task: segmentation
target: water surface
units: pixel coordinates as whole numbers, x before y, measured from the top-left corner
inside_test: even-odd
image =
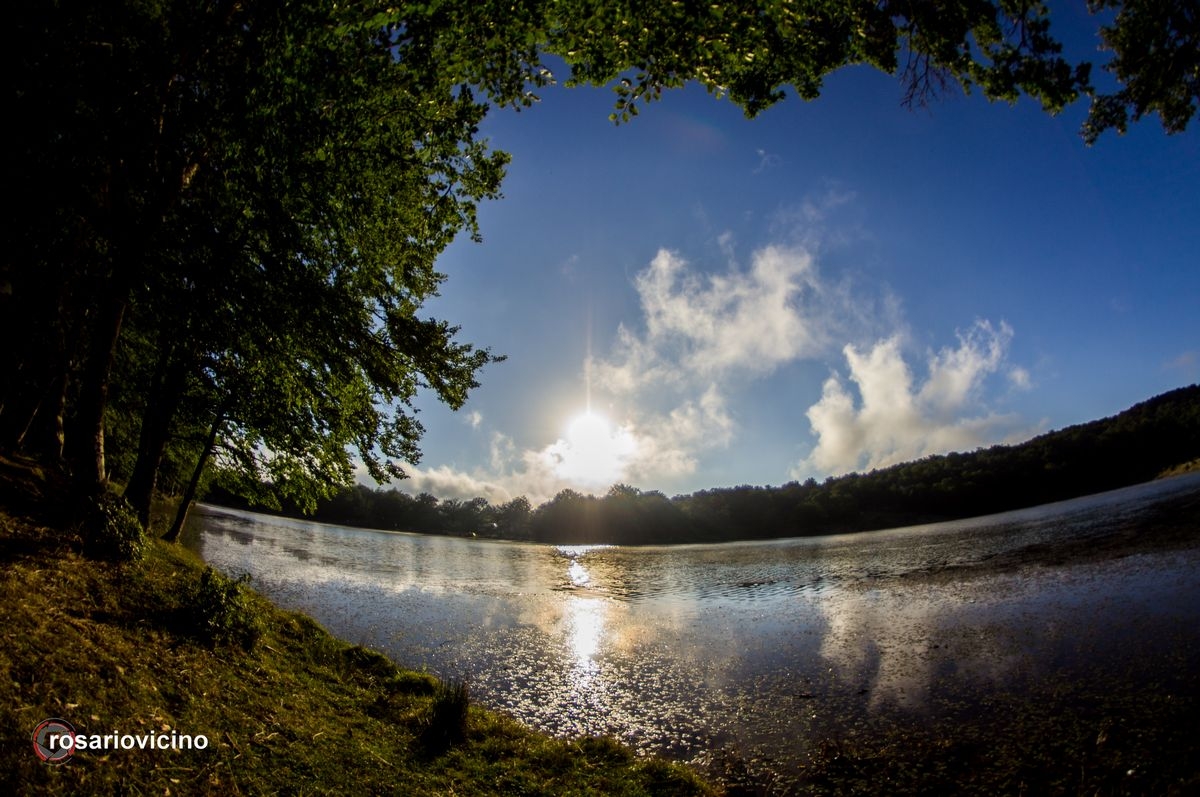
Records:
[[[1131,531],[1151,538],[1163,523],[1194,525],[1200,474],[1031,509],[956,522],[859,534],[762,542],[650,547],[552,546],[358,530],[204,506],[195,513],[188,541],[210,563],[229,574],[251,573],[254,586],[281,605],[308,613],[340,637],[382,650],[402,665],[469,682],[474,699],[554,735],[615,734],[638,749],[702,763],[718,750],[783,771],[799,765],[810,745],[830,734],[851,734],[866,721],[883,716],[919,723],[966,715],[989,694],[1027,689],[1048,678],[1171,678],[1200,666],[1200,547],[1194,542],[1119,556],[1053,561],[1021,553],[1071,542],[1078,551]]]

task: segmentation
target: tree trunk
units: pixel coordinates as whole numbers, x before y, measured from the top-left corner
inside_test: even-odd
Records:
[[[187,379],[187,369],[174,355],[174,350],[169,348],[161,353],[140,428],[138,456],[124,494],[137,513],[143,528],[149,529],[152,502],[157,482],[157,477],[169,435],[170,427],[182,398]]]
[[[109,279],[107,295],[101,299],[98,309],[98,318],[87,339],[85,359],[80,378],[79,394],[75,409],[75,416],[70,433],[65,441],[67,458],[77,485],[88,494],[100,493],[107,481],[104,451],[105,424],[104,419],[112,367],[128,297]]]
[[[39,405],[21,442],[22,449],[31,453],[41,461],[55,467],[62,467],[64,439],[64,423],[67,395],[67,375],[63,373],[56,376]]]
[[[57,465],[62,457],[62,423],[65,406],[67,380],[66,363],[61,354],[52,359],[47,352],[45,361],[32,368],[22,365],[8,375],[14,385],[0,412],[0,448],[6,451],[27,453],[39,458],[47,464]]]
[[[166,542],[175,542],[180,535],[190,509],[191,504],[195,497],[203,471],[213,450],[222,425],[225,419],[224,408],[215,417],[205,446],[200,455],[181,500],[173,524],[163,538]]]
[[[73,364],[79,357],[87,310],[81,304],[81,295],[90,297],[93,291],[79,287],[88,283],[79,265],[83,256],[83,248],[77,232],[68,250],[59,256],[56,250],[47,260],[34,260],[22,265],[8,286],[12,293],[6,297],[3,309],[4,346],[0,369],[8,378],[2,386],[4,399],[0,400],[0,446],[27,454],[56,469],[64,468],[64,420],[67,413],[68,389],[73,383]]]

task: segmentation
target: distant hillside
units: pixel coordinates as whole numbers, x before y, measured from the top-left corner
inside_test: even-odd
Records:
[[[670,499],[661,494],[616,484],[604,497],[586,496],[568,489],[534,510],[523,497],[495,507],[480,498],[465,503],[356,486],[321,504],[316,519],[355,526],[569,543],[659,544],[818,535],[916,524],[992,513],[1080,496],[1147,481],[1200,458],[1200,385],[1192,385],[1144,401],[1115,416],[1044,434],[1024,443],[935,456],[866,473],[774,487],[745,486],[707,490]],[[219,494],[208,500],[239,505],[235,497]]]
[[[703,522],[707,532],[723,538],[736,528],[736,537],[769,537],[865,530],[981,515],[1071,498],[1147,481],[1200,456],[1200,386],[1195,385],[1156,396],[1115,416],[1044,434],[1024,443],[930,457],[871,472],[772,488],[736,488],[704,491],[676,500],[682,510],[696,522]]]

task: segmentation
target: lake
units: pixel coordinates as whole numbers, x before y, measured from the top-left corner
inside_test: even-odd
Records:
[[[250,573],[254,587],[282,606],[307,613],[343,639],[379,649],[406,667],[468,682],[474,700],[555,735],[611,734],[644,751],[706,766],[718,758],[749,762],[781,784],[820,740],[869,733],[876,723],[986,722],[999,697],[1149,681],[1166,690],[1200,670],[1200,551],[1197,513],[1200,473],[1051,505],[949,523],[846,535],[758,542],[646,547],[557,546],[370,531],[289,520],[209,506],[198,507],[189,523],[185,543],[226,574]],[[1151,542],[1169,531],[1173,544],[1136,544],[1104,555],[1114,541],[1137,536]]]

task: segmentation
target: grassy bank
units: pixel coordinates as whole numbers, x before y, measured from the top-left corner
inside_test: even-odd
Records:
[[[0,793],[175,794],[364,793],[484,795],[489,794],[708,794],[712,790],[688,771],[660,761],[641,759],[608,739],[565,742],[537,735],[498,715],[465,704],[461,690],[446,689],[427,675],[400,670],[379,654],[338,641],[305,616],[279,610],[252,592],[206,573],[203,564],[178,547],[153,543],[141,564],[126,565],[84,558],[78,538],[4,513],[0,515],[0,629],[0,724],[5,742],[0,751]],[[80,734],[203,734],[209,742],[206,750],[86,750],[60,766],[43,763],[31,748],[35,726],[50,716],[68,720]]]

